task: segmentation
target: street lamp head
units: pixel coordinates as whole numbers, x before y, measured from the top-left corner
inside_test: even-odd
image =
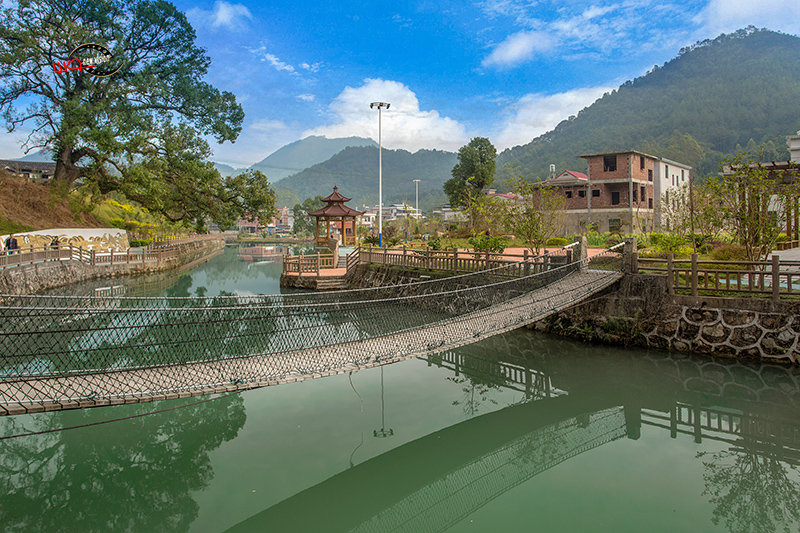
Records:
[[[373,102],[369,104],[371,109],[375,107],[381,108],[385,108],[388,110],[390,106],[390,103],[382,102]]]

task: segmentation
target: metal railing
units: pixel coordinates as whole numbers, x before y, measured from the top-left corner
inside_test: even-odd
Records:
[[[800,295],[800,261],[780,261],[779,256],[773,255],[769,261],[732,261],[698,260],[696,253],[689,259],[677,259],[671,254],[664,258],[638,258],[638,271],[643,272],[662,274],[666,276],[667,290],[670,294],[689,291],[692,295],[697,296],[701,290],[728,293],[737,293],[753,295],[771,295],[773,300],[779,300],[781,296]]]

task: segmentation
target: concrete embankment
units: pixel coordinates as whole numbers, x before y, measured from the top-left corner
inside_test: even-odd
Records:
[[[86,280],[169,270],[180,267],[187,268],[202,262],[224,250],[225,240],[220,239],[204,239],[175,245],[175,253],[161,260],[143,263],[119,263],[111,265],[91,265],[75,260],[65,260],[47,261],[0,270],[0,294],[34,294],[41,291]]]
[[[656,348],[679,352],[796,364],[800,361],[800,302],[762,299],[677,295],[667,294],[666,278],[662,276],[627,274],[621,281],[593,299],[561,312],[538,324],[536,328],[560,335],[588,341]]]

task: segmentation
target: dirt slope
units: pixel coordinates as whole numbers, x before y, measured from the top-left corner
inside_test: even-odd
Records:
[[[0,219],[5,219],[37,229],[88,227],[100,227],[104,226],[95,217],[87,213],[81,213],[77,218],[73,215],[67,199],[51,195],[50,189],[47,185],[32,183],[23,178],[10,175],[0,170]]]

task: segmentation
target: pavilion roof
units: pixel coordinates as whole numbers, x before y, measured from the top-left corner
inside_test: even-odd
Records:
[[[363,212],[355,210],[343,204],[351,199],[341,195],[338,191],[338,187],[334,186],[332,194],[322,200],[329,204],[328,205],[320,209],[308,213],[308,215],[317,217],[324,216],[338,217],[339,216],[359,216],[363,214]]]

